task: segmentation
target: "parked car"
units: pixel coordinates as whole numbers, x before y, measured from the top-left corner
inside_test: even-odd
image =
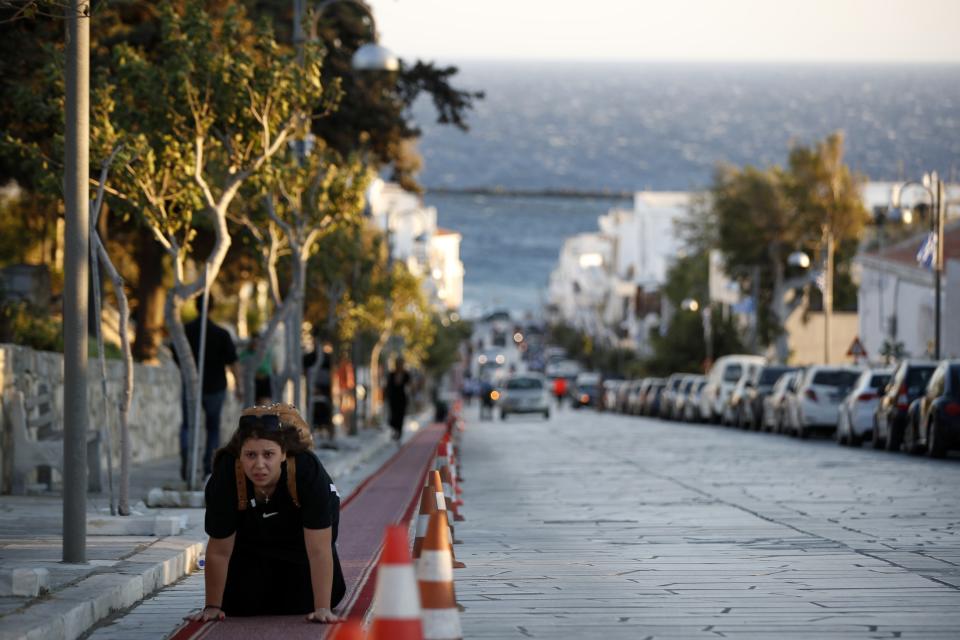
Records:
[[[615,410],[620,413],[629,413],[629,403],[630,395],[635,387],[638,387],[642,380],[628,380],[618,389]]]
[[[935,362],[927,361],[903,360],[896,368],[891,379],[885,388],[875,414],[871,442],[874,449],[885,448],[890,451],[899,451],[901,446],[906,425],[910,404],[924,393],[927,383],[937,366]]]
[[[635,415],[639,413],[640,403],[640,391],[644,383],[644,379],[638,379],[630,382],[623,393],[622,407],[621,411],[626,414],[631,415]]]
[[[762,367],[754,363],[749,363],[744,367],[740,378],[736,383],[726,402],[723,407],[721,415],[721,424],[728,426],[740,426],[739,421],[739,417],[743,410],[742,404],[748,401],[748,389],[753,378]]]
[[[658,415],[663,419],[672,419],[675,398],[685,378],[689,374],[677,373],[673,373],[667,379],[666,384],[662,392],[661,402],[660,400]]]
[[[845,366],[815,365],[806,370],[797,385],[796,391],[788,395],[786,401],[788,409],[786,413],[789,419],[786,423],[786,431],[800,438],[806,438],[812,431],[822,431],[832,435],[837,427],[837,415],[839,406],[863,371],[858,368]]]
[[[949,449],[960,448],[960,360],[944,360],[937,367],[931,376],[923,395],[912,403],[910,410],[910,420],[904,435],[903,448],[909,453],[916,454],[926,452],[930,457],[943,458]]]
[[[605,411],[615,411],[619,389],[626,384],[626,381],[617,379],[603,381],[602,388],[601,400],[599,408]]]
[[[840,404],[838,411],[838,422],[836,437],[838,443],[851,446],[860,446],[864,439],[870,437],[873,427],[874,415],[879,404],[880,394],[891,378],[892,369],[876,369],[864,371],[844,400]]]
[[[533,373],[527,373],[509,376],[503,384],[499,400],[501,420],[506,420],[509,415],[518,414],[539,413],[547,420],[550,416],[548,384],[543,376]]]
[[[760,430],[764,425],[764,401],[771,393],[774,385],[784,373],[796,371],[796,367],[781,365],[768,365],[755,369],[753,376],[746,381],[742,399],[738,404],[738,411],[736,415],[735,424],[742,428]]]
[[[795,392],[786,396],[787,414],[789,419],[786,425],[787,432],[805,439],[812,431],[822,431],[833,434],[837,426],[839,405],[861,374],[861,369],[845,366],[816,365],[808,368],[802,377]]]
[[[785,397],[795,386],[797,379],[803,374],[799,369],[781,375],[775,383],[770,393],[764,400],[762,430],[777,433],[781,432]]]
[[[574,384],[569,387],[570,391],[572,406],[576,409],[585,406],[598,407],[602,393],[601,378],[600,374],[591,372],[585,372],[577,375],[574,381]]]
[[[702,419],[709,422],[718,422],[722,416],[723,410],[735,385],[740,379],[748,365],[761,366],[767,363],[763,356],[743,355],[727,355],[717,359],[707,375],[707,382],[701,395],[700,411]]]
[[[662,397],[662,393],[666,384],[665,380],[658,378],[653,378],[642,392],[642,403],[641,414],[645,416],[658,416]]]
[[[698,376],[687,395],[687,398],[684,404],[683,409],[682,419],[687,422],[700,422],[700,401],[702,392],[706,384],[706,380],[705,376]]]
[[[631,397],[630,413],[633,415],[645,415],[645,406],[647,394],[655,383],[663,383],[663,380],[658,378],[645,378],[640,381],[640,385],[635,390]]]
[[[704,380],[703,376],[694,374],[690,374],[683,377],[679,390],[675,393],[671,417],[675,420],[685,420],[685,413],[687,405],[690,403],[692,396],[700,381]]]

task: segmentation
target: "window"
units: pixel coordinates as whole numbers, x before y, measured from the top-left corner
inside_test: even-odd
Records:
[[[905,382],[908,389],[908,394],[915,395],[922,393],[934,371],[935,367],[931,366],[913,366],[908,369]]]
[[[811,384],[835,387],[840,388],[849,388],[854,384],[861,374],[857,371],[839,370],[823,370],[815,372]]]
[[[539,390],[543,388],[543,385],[541,380],[534,378],[515,378],[508,380],[506,387],[509,390]]]
[[[890,379],[890,374],[875,374],[872,375],[869,383],[870,387],[880,390],[886,386]]]
[[[723,382],[736,382],[740,379],[743,370],[741,364],[730,364],[724,369],[723,378]]]
[[[786,367],[767,367],[762,370],[760,375],[758,384],[762,386],[765,385],[772,385],[785,373],[793,370]]]

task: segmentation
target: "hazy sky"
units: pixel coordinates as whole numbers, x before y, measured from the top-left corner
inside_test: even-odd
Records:
[[[689,60],[737,61],[960,62],[960,0],[436,0],[367,0],[374,10],[382,43],[403,57],[445,60],[480,59]]]

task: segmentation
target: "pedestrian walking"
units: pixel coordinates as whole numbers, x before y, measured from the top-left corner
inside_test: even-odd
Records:
[[[402,431],[408,404],[408,388],[411,378],[409,373],[405,368],[402,356],[397,356],[394,367],[389,373],[385,389],[385,396],[388,404],[389,414],[389,423],[394,432],[393,436],[395,440],[399,441],[402,435]]]
[[[563,399],[567,392],[567,379],[561,376],[559,376],[553,380],[553,394],[556,399],[558,408],[561,408],[563,403]]]
[[[226,395],[227,387],[226,370],[230,368],[237,386],[235,392],[240,400],[241,395],[238,357],[233,339],[228,331],[210,319],[208,314],[206,332],[205,353],[201,397],[199,398],[205,419],[206,441],[203,458],[203,469],[205,477],[211,473],[212,455],[220,445],[220,418]],[[181,468],[181,479],[187,480],[190,445],[189,420],[185,388],[182,394],[182,420],[180,434]],[[200,315],[184,327],[195,360],[199,365],[199,349],[201,329]],[[214,309],[214,299],[212,295],[208,297],[208,309]]]
[[[342,621],[333,610],[347,590],[336,550],[340,500],[329,475],[312,451],[310,428],[291,404],[251,407],[242,412],[238,427],[227,445],[216,453],[213,472],[206,486],[205,530],[209,536],[205,564],[205,606],[189,618],[203,621],[233,616],[304,615],[310,622],[331,623]]]

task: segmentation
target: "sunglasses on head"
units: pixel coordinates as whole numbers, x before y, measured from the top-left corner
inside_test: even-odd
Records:
[[[262,415],[249,415],[241,416],[239,420],[239,427],[251,427],[260,426],[268,432],[274,432],[279,430],[281,426],[280,416],[273,414],[264,414]]]

